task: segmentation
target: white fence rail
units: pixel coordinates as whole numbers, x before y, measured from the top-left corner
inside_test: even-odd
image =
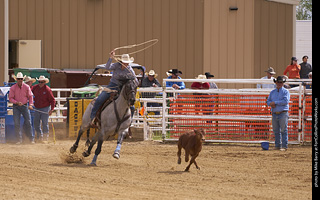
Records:
[[[133,118],[132,126],[144,128],[145,134],[147,138],[170,140],[176,140],[181,132],[194,128],[201,127],[208,129],[212,138],[207,141],[218,142],[243,142],[252,143],[259,142],[272,139],[271,114],[255,114],[260,109],[267,109],[264,98],[270,93],[271,89],[220,89],[198,90],[191,89],[177,90],[165,87],[167,81],[200,82],[211,82],[227,84],[268,84],[273,84],[273,80],[259,79],[206,79],[202,80],[198,79],[164,79],[163,82],[164,87],[153,88],[139,88],[140,97],[136,99],[142,104],[137,108]],[[305,134],[311,132],[305,130],[311,127],[308,124],[312,119],[310,115],[306,115],[306,110],[310,109],[306,103],[307,97],[312,95],[312,90],[306,89],[303,83],[310,84],[312,83],[310,79],[297,80],[289,79],[286,83],[298,86],[289,90],[292,97],[290,103],[294,111],[290,112],[289,125],[290,133],[292,137],[291,143],[299,143],[307,141]],[[56,114],[49,117],[55,120],[60,121],[67,118],[62,113],[68,109],[64,105],[67,101],[67,96],[61,96],[67,92],[82,91],[97,91],[97,89],[62,89],[52,88],[56,93]],[[246,114],[239,114],[225,113],[223,105],[227,109],[242,109]],[[204,95],[210,95],[211,101]],[[235,102],[233,106],[235,108],[230,108],[233,101]],[[260,135],[254,134],[254,131],[258,131]],[[196,125],[188,124],[187,122],[193,123]],[[226,137],[229,133],[230,138]],[[244,138],[248,136],[253,138]],[[248,113],[252,110],[252,114]],[[232,132],[231,137],[229,132]],[[227,99],[222,98],[227,97]]]

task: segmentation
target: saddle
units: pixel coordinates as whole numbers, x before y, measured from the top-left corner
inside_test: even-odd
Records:
[[[110,96],[100,107],[97,112],[93,121],[93,125],[94,124],[98,127],[102,126],[101,125],[101,114],[104,109],[112,102],[116,100],[119,96],[118,92],[110,92]],[[97,99],[97,97],[90,103],[94,104],[96,99]],[[96,128],[95,126],[94,128]]]

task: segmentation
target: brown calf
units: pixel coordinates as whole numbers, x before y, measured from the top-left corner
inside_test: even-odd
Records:
[[[189,164],[186,168],[185,171],[189,171],[189,169],[192,163],[194,163],[197,169],[200,169],[195,160],[196,158],[199,154],[202,148],[202,143],[205,139],[205,132],[202,128],[200,129],[196,129],[193,131],[183,134],[179,137],[178,146],[178,154],[177,152],[178,158],[178,164],[181,164],[181,148],[184,148],[185,152],[185,162],[188,162],[189,160],[189,155],[193,156],[192,157]]]

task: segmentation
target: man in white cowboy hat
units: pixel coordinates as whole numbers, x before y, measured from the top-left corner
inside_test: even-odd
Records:
[[[123,54],[120,59],[115,57],[115,52],[113,49],[110,53],[110,57],[107,62],[105,66],[105,69],[109,71],[113,71],[112,78],[111,77],[110,82],[107,87],[108,89],[120,91],[120,89],[124,83],[122,82],[125,80],[136,80],[138,84],[138,81],[135,74],[135,73],[130,64],[134,61],[133,57],[130,58],[128,54]],[[92,121],[90,125],[95,128],[97,127],[94,123],[94,119],[96,115],[97,112],[103,103],[110,97],[110,93],[109,92],[103,91],[98,97],[95,102],[90,115]],[[118,62],[110,64],[114,58]]]
[[[17,140],[18,140],[17,144],[21,144],[22,142],[22,136],[20,130],[20,121],[21,115],[22,115],[24,119],[25,131],[31,142],[34,143],[34,137],[31,124],[31,118],[30,114],[29,109],[32,110],[33,108],[33,94],[29,86],[23,82],[26,76],[25,76],[20,72],[18,72],[17,75],[12,77],[18,82],[10,88],[9,97],[9,101],[13,104],[13,108],[14,128]]]
[[[42,75],[38,78],[37,77],[38,84],[33,87],[32,90],[33,93],[35,98],[34,99],[35,112],[34,115],[34,124],[35,130],[37,134],[37,140],[44,141],[48,141],[49,133],[49,124],[48,126],[49,115],[51,115],[54,109],[55,105],[55,100],[52,92],[50,87],[45,84],[49,82],[49,79]],[[42,123],[42,129],[40,125],[40,120]]]
[[[260,79],[269,79],[273,80],[276,79],[272,76],[276,74],[276,73],[272,67],[270,67],[265,71],[263,72],[266,72],[266,76],[265,76]],[[257,88],[260,89],[273,89],[277,86],[276,85],[272,83],[273,84],[257,84]]]
[[[27,76],[24,81],[25,84],[29,85],[29,86],[31,89],[32,91],[32,86],[33,88],[32,84],[37,81],[36,80],[35,78],[31,78],[30,76]]]
[[[154,70],[150,70],[149,72],[146,72],[147,77],[145,77],[142,81],[141,87],[161,87],[161,85],[157,79],[155,78],[159,75],[157,74],[156,74]]]

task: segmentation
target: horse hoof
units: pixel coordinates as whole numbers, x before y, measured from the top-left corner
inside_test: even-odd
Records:
[[[87,157],[91,154],[87,151],[86,151],[81,154],[85,157]]]
[[[178,164],[181,164],[181,158],[178,159]]]
[[[92,162],[88,165],[91,166],[97,166],[97,164],[93,162]]]
[[[75,153],[78,146],[79,145],[73,145],[70,149],[70,153]]]
[[[113,155],[114,158],[119,159],[120,158],[120,154],[117,152],[116,151]]]
[[[90,145],[90,140],[88,139],[85,144],[86,147],[89,147]]]

